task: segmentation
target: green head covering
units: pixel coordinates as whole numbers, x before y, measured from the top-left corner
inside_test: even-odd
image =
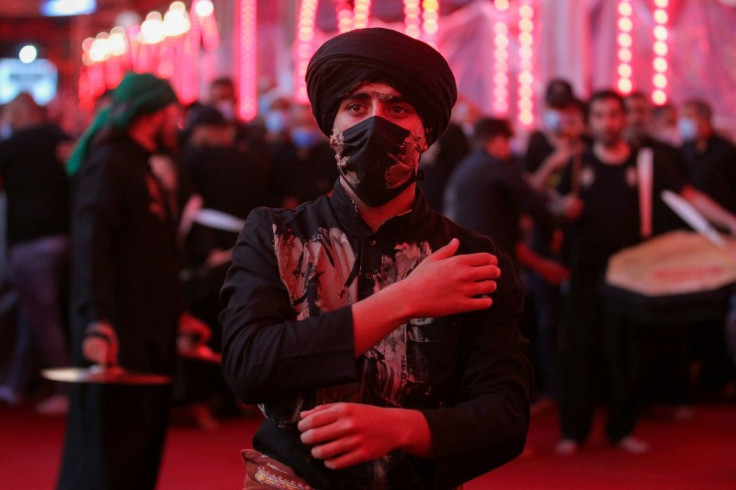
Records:
[[[142,114],[148,114],[153,113],[177,101],[177,96],[168,82],[151,74],[128,73],[111,95],[112,100],[109,106],[101,110],[87,129],[81,136],[70,157],[66,169],[68,175],[74,175],[80,168],[91,142],[100,131],[107,128],[124,131]]]

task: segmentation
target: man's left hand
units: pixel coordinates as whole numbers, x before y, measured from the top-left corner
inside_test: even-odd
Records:
[[[360,463],[376,459],[402,446],[406,427],[401,427],[399,422],[401,409],[393,409],[353,403],[335,403],[318,406],[311,410],[302,412],[298,428],[301,433],[301,441],[305,444],[313,446],[311,452],[312,456],[325,461],[325,467],[332,469],[342,469]]]

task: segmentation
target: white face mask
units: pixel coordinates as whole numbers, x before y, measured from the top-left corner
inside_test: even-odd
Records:
[[[694,140],[697,135],[697,126],[696,122],[693,118],[685,117],[680,117],[678,121],[678,129],[683,141],[687,141]]]
[[[560,132],[561,124],[561,116],[558,111],[552,110],[547,110],[543,115],[545,127],[550,131],[554,133]]]
[[[216,104],[216,108],[221,112],[224,118],[228,121],[233,121],[235,118],[235,109],[234,105],[230,102],[225,100],[226,101],[221,101]]]

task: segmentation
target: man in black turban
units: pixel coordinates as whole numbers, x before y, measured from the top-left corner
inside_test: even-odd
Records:
[[[251,213],[238,240],[223,290],[223,369],[230,386],[245,403],[260,403],[266,419],[254,437],[254,449],[244,450],[247,469],[245,488],[259,488],[260,482],[278,480],[295,488],[346,489],[399,488],[452,488],[514,458],[522,451],[528,429],[529,365],[523,353],[525,342],[518,329],[523,297],[508,254],[487,237],[459,227],[429,208],[415,181],[420,155],[446,128],[455,98],[455,80],[444,58],[431,47],[394,31],[372,28],[338,35],[316,51],[307,71],[307,89],[317,121],[335,149],[340,176],[331,194],[290,210],[261,208]]]

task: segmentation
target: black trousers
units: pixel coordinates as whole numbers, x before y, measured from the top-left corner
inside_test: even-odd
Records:
[[[635,325],[621,317],[605,310],[600,287],[605,270],[598,267],[573,271],[570,290],[565,300],[559,335],[559,356],[560,366],[559,405],[562,436],[580,442],[587,440],[595,411],[600,401],[604,399],[608,414],[606,428],[606,435],[610,442],[617,442],[633,432],[639,410],[638,397],[639,393],[638,382],[640,372],[641,354],[638,331]]]
[[[171,389],[169,385],[140,386],[124,385],[80,384],[73,386],[60,476],[57,486],[57,490],[146,490],[155,488],[169,416]]]

